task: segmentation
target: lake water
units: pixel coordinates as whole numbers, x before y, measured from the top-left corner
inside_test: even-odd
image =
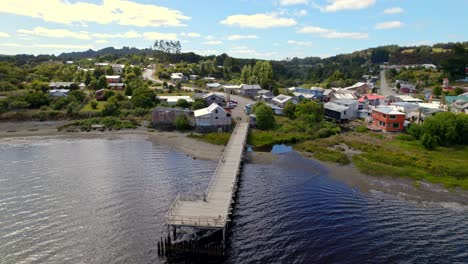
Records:
[[[12,139],[0,141],[0,263],[165,263],[164,259],[158,258],[156,245],[164,231],[163,216],[178,192],[193,192],[205,190],[216,162],[193,159],[166,146],[158,145],[133,135],[119,139]],[[277,158],[275,162],[263,164],[246,164],[243,171],[227,247],[226,263],[402,263],[466,263],[468,259],[468,210],[464,205],[446,206],[436,203],[425,203],[406,201],[397,196],[375,191],[363,193],[334,178],[328,176],[324,167],[282,147],[273,149]]]

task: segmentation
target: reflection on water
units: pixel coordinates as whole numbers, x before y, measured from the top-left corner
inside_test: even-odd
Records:
[[[0,146],[0,263],[164,263],[157,256],[156,244],[165,229],[163,225],[163,216],[178,192],[194,192],[204,190],[217,163],[193,159],[171,149],[142,139],[126,138],[117,140],[96,139],[78,140],[55,139],[36,141],[11,141]],[[271,164],[245,164],[228,243],[227,263],[246,263],[381,262],[424,262],[443,263],[464,262],[468,257],[468,210],[458,203],[418,203],[403,200],[396,196],[375,191],[362,193],[339,180],[328,177],[320,164],[303,158],[285,146],[274,149],[274,153],[283,153]]]

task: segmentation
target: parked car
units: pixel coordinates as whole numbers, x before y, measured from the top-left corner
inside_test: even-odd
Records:
[[[226,106],[228,107],[226,108],[233,109],[238,106],[237,105],[237,104],[230,102],[228,102]]]
[[[235,100],[231,100],[227,103],[232,103],[237,105],[239,103]]]

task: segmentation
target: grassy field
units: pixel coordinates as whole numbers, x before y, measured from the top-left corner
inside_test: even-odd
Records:
[[[231,133],[207,133],[209,134],[204,134],[200,135],[196,134],[190,134],[188,137],[199,139],[216,145],[227,145],[231,135]]]
[[[97,100],[98,104],[95,110],[91,107],[91,103],[89,102],[85,105],[83,107],[80,111],[83,112],[99,112],[103,110],[105,106],[108,102],[104,101],[98,101]]]
[[[402,140],[394,135],[388,135],[369,132],[363,133],[350,132],[324,139],[319,139],[311,141],[306,141],[295,146],[295,149],[311,154],[318,160],[336,162],[342,164],[348,164],[350,157],[358,169],[363,173],[376,176],[383,175],[410,178],[416,180],[424,180],[430,182],[443,184],[447,187],[460,187],[468,190],[468,149],[466,146],[453,148],[439,147],[434,150],[426,150],[417,140]],[[345,150],[338,145],[341,143],[361,153],[351,157],[347,156]]]

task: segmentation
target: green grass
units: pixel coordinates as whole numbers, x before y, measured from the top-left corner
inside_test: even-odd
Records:
[[[97,108],[95,109],[92,108],[90,102],[86,103],[80,111],[83,112],[99,112],[103,110],[105,106],[108,102],[106,101],[97,101],[98,103]]]
[[[384,143],[377,149],[360,154],[353,157],[353,161],[361,172],[372,175],[384,175],[411,178],[417,180],[424,180],[430,182],[443,184],[448,187],[460,187],[464,189],[468,189],[468,153],[468,147],[450,148],[439,147],[435,150],[426,150],[417,140],[409,141],[409,137],[403,140],[396,139]]]
[[[436,48],[432,48],[432,52],[435,53],[441,53],[450,51],[450,49]]]
[[[338,144],[338,142],[331,139],[321,140],[309,141],[297,144],[293,147],[297,150],[313,154],[313,157],[318,159],[322,161],[333,162],[338,163],[342,165],[345,165],[350,163],[348,156],[344,153],[338,150],[332,149],[330,148]]]
[[[209,134],[204,134],[200,135],[196,134],[192,134],[188,135],[188,137],[202,140],[208,142],[212,144],[219,145],[227,145],[227,144],[229,141],[231,134],[232,133],[207,133]]]
[[[57,128],[60,130],[70,128],[78,128],[82,130],[88,130],[88,131],[92,129],[92,125],[102,125],[106,128],[119,130],[122,129],[135,128],[139,125],[137,121],[133,120],[128,120],[120,119],[116,117],[99,117],[97,118],[92,118],[74,121],[64,125],[64,126]]]

